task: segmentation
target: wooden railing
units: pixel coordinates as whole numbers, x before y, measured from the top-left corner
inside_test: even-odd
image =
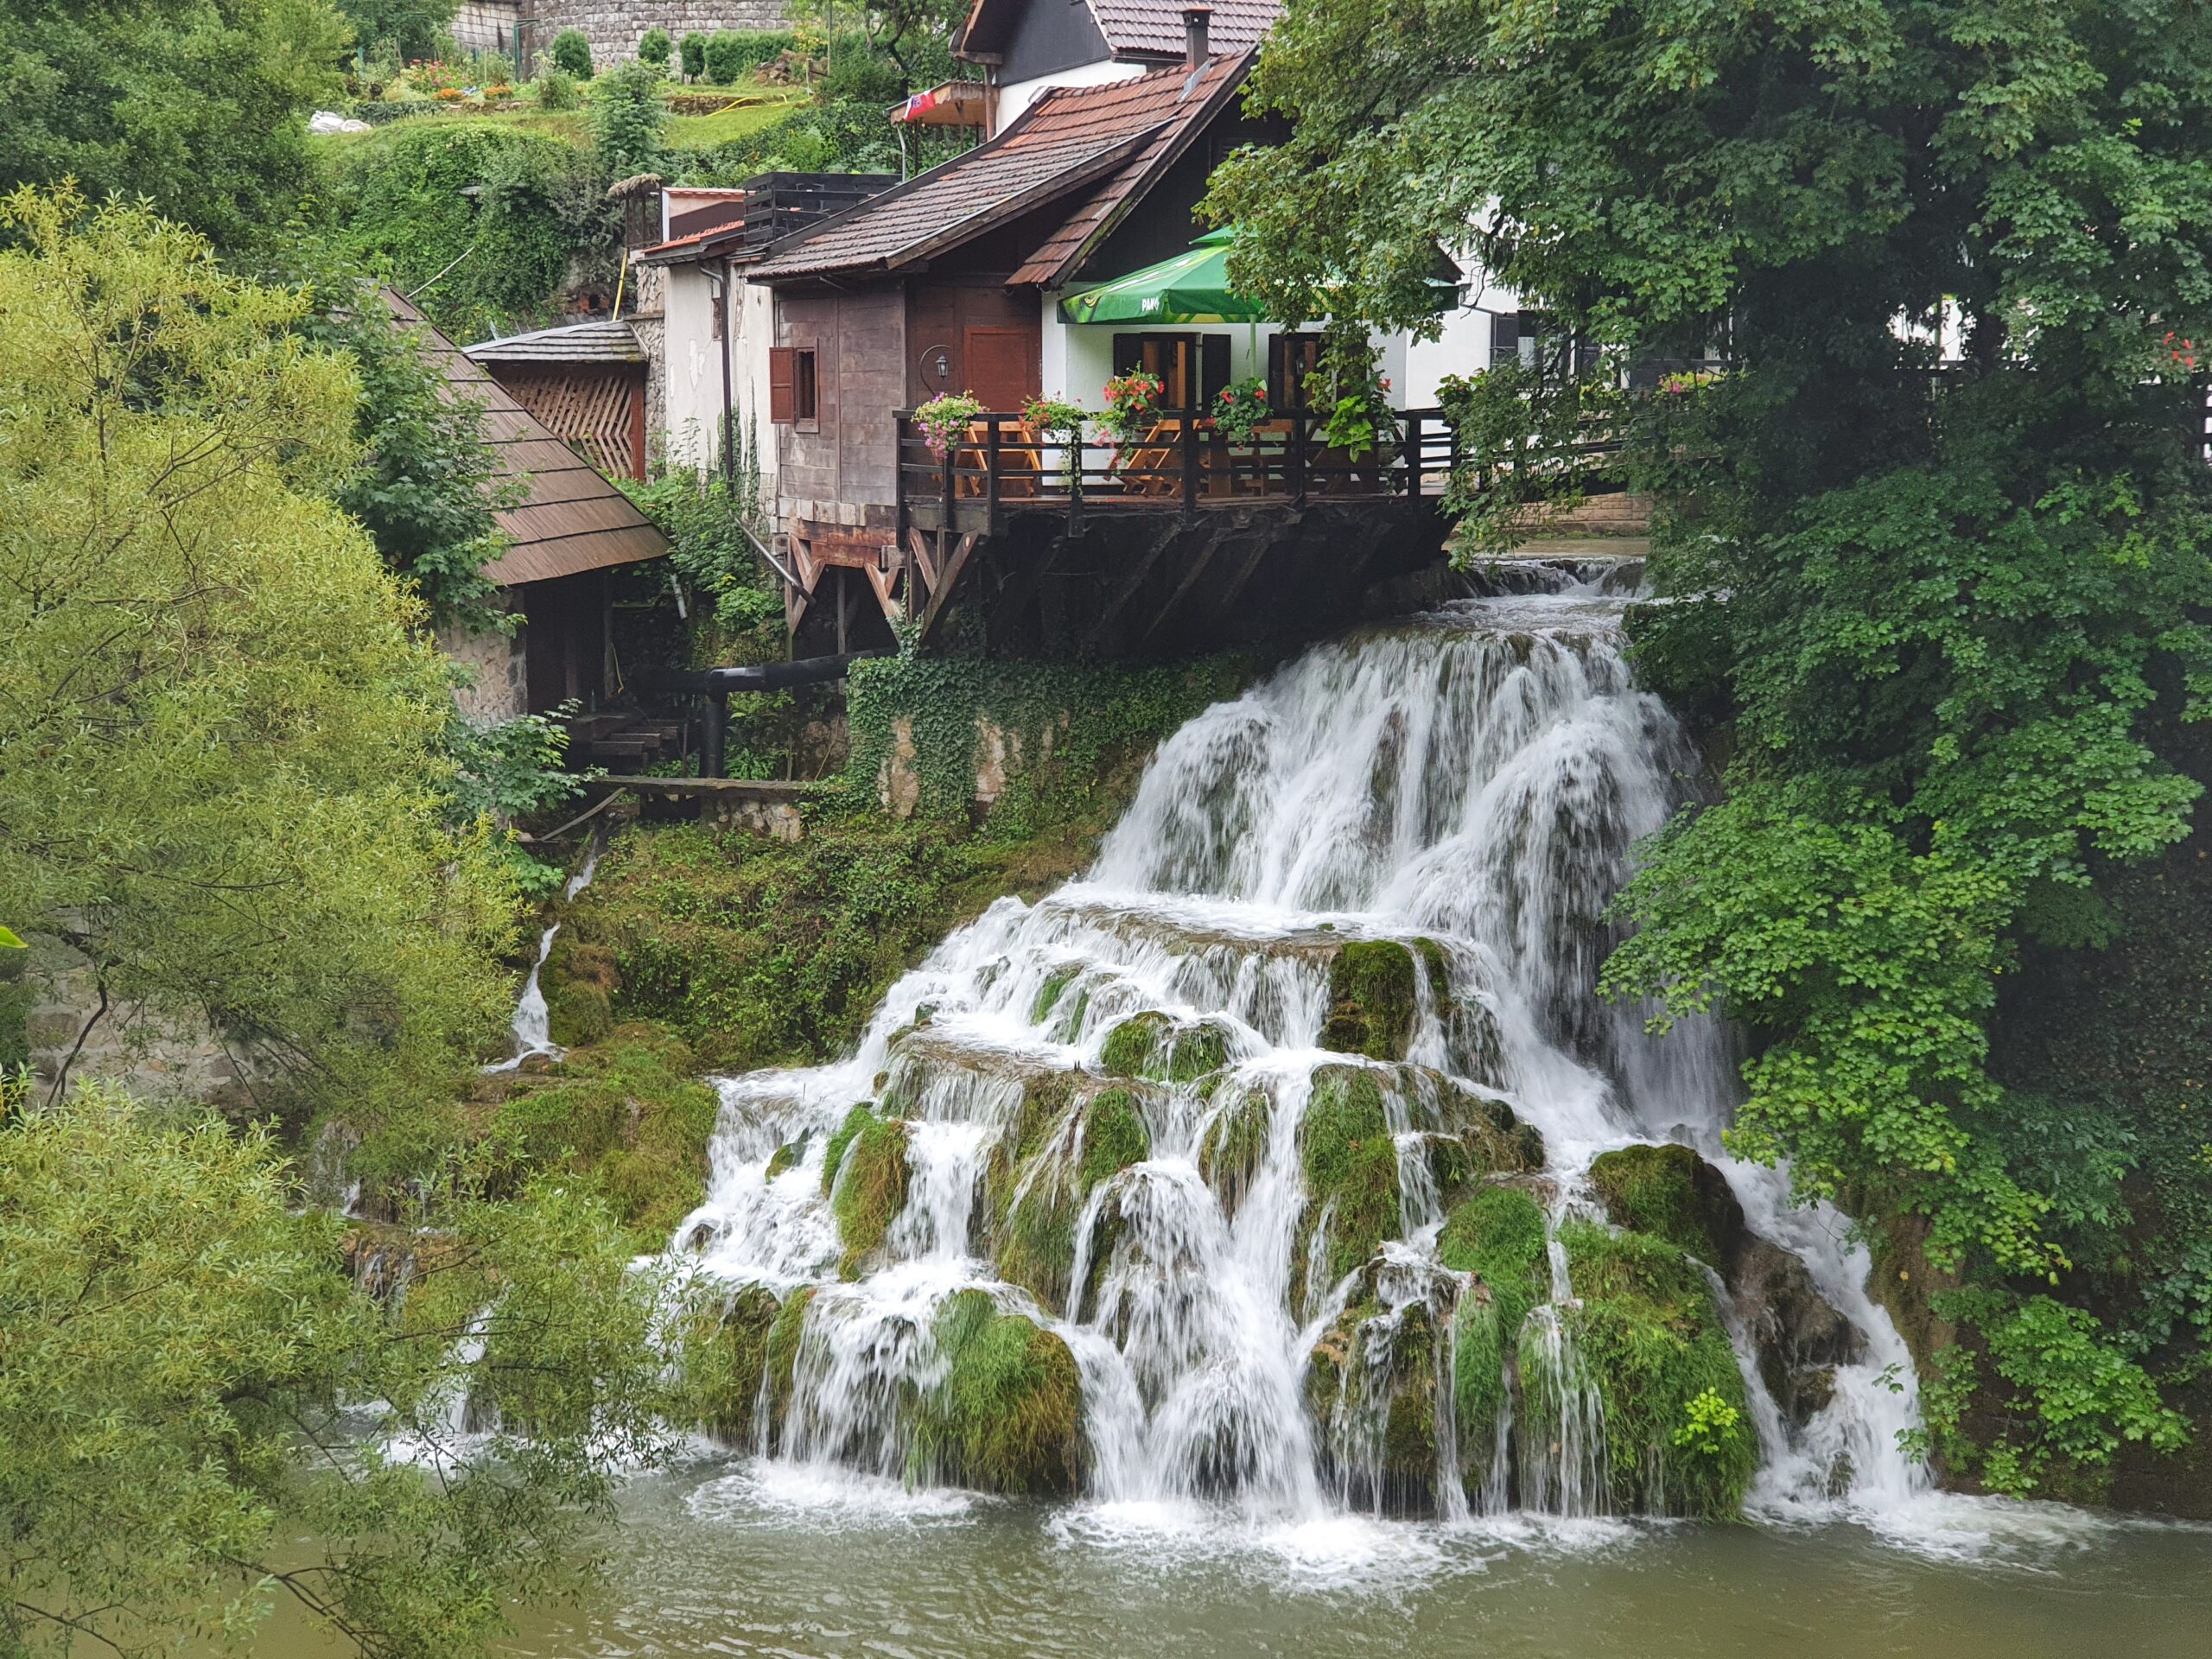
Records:
[[[944,454],[934,453],[909,410],[898,412],[897,516],[902,541],[906,529],[995,532],[1008,512],[1041,508],[1067,512],[1073,519],[1088,512],[1179,511],[1189,518],[1213,508],[1432,497],[1440,494],[1458,461],[1454,435],[1440,410],[1401,411],[1396,439],[1358,455],[1327,444],[1321,416],[1279,411],[1245,444],[1232,444],[1202,419],[1165,415],[1137,442],[1123,445],[1034,430],[1014,413],[980,416]]]

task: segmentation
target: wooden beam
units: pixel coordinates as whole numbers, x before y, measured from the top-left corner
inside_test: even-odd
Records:
[[[1210,566],[1219,548],[1234,537],[1234,531],[1224,527],[1214,531],[1205,537],[1196,557],[1190,561],[1180,582],[1139,638],[1139,643],[1149,640],[1181,604],[1185,597]],[[1262,552],[1266,550],[1262,541]]]
[[[1183,526],[1175,524],[1163,530],[1146,548],[1109,594],[1087,635],[1086,648],[1096,648],[1103,643],[1110,626],[1152,571],[1169,545],[1179,537]],[[1211,535],[1205,538],[1207,556],[1218,537]],[[1175,590],[1178,597],[1189,586],[1190,576]]]
[[[956,588],[976,547],[982,538],[976,532],[969,532],[962,535],[951,553],[942,582],[933,588],[922,617],[917,644],[926,642]]]

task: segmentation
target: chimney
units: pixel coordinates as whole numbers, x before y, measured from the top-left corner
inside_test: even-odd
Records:
[[[1191,67],[1203,67],[1210,57],[1209,29],[1212,6],[1206,4],[1190,4],[1182,9],[1186,35],[1186,61]]]

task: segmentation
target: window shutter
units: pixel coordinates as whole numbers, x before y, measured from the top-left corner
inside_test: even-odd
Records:
[[[796,379],[796,348],[772,347],[769,352],[769,418],[772,423],[789,423],[797,419]]]
[[[1491,321],[1491,359],[1494,364],[1517,360],[1520,334],[1520,317],[1517,312],[1493,314]]]
[[[1140,367],[1142,364],[1146,335],[1135,333],[1117,333],[1112,338],[1112,375],[1117,378]]]
[[[1210,334],[1202,337],[1202,362],[1199,400],[1201,408],[1211,408],[1221,392],[1230,382],[1230,336]]]
[[[1271,410],[1286,410],[1291,407],[1290,390],[1286,382],[1284,369],[1287,338],[1280,333],[1268,337],[1266,375],[1268,403]]]

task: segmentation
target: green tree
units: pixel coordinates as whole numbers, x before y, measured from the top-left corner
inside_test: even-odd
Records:
[[[463,343],[552,322],[556,299],[575,267],[612,281],[620,219],[606,196],[607,179],[592,157],[567,143],[490,118],[401,123],[347,148],[333,171],[331,207],[339,248],[360,265],[384,274],[441,328]]]
[[[705,73],[708,36],[700,31],[690,31],[683,37],[678,48],[681,70],[686,80],[696,80]]]
[[[419,635],[424,614],[329,496],[352,470],[358,382],[347,359],[299,337],[305,297],[226,276],[193,233],[120,203],[84,215],[75,197],[20,191],[0,204],[0,221],[22,245],[0,254],[0,406],[11,411],[0,478],[0,913],[70,942],[91,961],[105,1012],[122,1001],[214,1032],[242,1062],[246,1087],[268,1105],[303,1111],[340,1104],[366,1126],[414,1111],[499,1031],[508,993],[492,957],[512,935],[509,901],[483,832],[450,830],[451,766],[438,747],[452,709],[445,667]]]
[[[590,113],[594,143],[602,168],[613,178],[627,178],[658,169],[663,159],[662,138],[668,111],[660,96],[661,75],[643,61],[625,62],[601,77],[594,85]]]
[[[56,5],[40,0],[7,0],[0,5],[0,181],[52,185],[71,177],[93,200],[115,193],[150,198],[162,213],[194,226],[226,249],[266,247],[279,235],[313,181],[304,121],[316,102],[334,93],[346,27],[323,0],[130,0],[95,5]]]
[[[2058,1330],[2101,1361],[2000,1367],[2024,1391],[1992,1478],[2031,1484],[2047,1454],[2094,1466],[2120,1439],[2173,1442],[2171,1414],[2143,1409],[2145,1358],[2179,1380],[2202,1361],[2203,1320],[2163,1357],[2126,1332],[2037,1311],[2051,1286],[2082,1295],[2046,1221],[2055,1194],[2001,1130],[2019,1109],[1990,1077],[1986,1022],[2020,940],[2096,938],[2104,873],[2155,855],[2185,835],[2200,785],[2158,759],[2158,725],[2197,710],[2212,517],[2194,342],[2212,337],[2212,166],[2197,137],[2212,107],[2212,38],[2187,6],[1986,5],[1974,0],[1715,10],[1689,0],[1574,0],[1535,10],[1488,0],[1300,0],[1262,55],[1253,99],[1295,120],[1288,144],[1238,156],[1216,177],[1211,211],[1239,225],[1236,270],[1287,315],[1415,323],[1437,245],[1472,250],[1496,280],[1607,364],[1589,377],[1564,353],[1531,374],[1492,374],[1456,397],[1485,459],[1532,437],[1554,450],[1593,408],[1629,430],[1631,479],[1656,494],[1654,581],[1671,599],[1636,622],[1644,672],[1664,690],[1735,726],[1726,798],[1663,836],[1621,906],[1640,929],[1607,969],[1614,990],[1656,997],[1670,1017],[1719,1007],[1758,1032],[1733,1144],[1749,1155],[1789,1158],[1800,1192],[1926,1217],[1930,1257],[1983,1291],[1953,1308],[1993,1351],[2019,1329]],[[1623,402],[1606,390],[1625,369],[1683,371],[1717,352],[1726,372]]]
[[[656,27],[649,30],[641,37],[638,51],[638,60],[660,73],[665,74],[672,49],[671,37],[665,29]]]
[[[365,48],[389,41],[404,60],[435,57],[441,36],[451,27],[460,0],[336,0],[337,9],[351,27],[356,40]]]
[[[568,29],[563,30],[556,36],[550,49],[550,55],[556,66],[580,80],[588,80],[593,75],[593,64],[588,40],[580,29]]]
[[[0,1295],[9,1361],[0,1368],[0,1654],[163,1653],[190,1635],[244,1635],[283,1597],[357,1651],[385,1659],[442,1659],[483,1651],[509,1597],[546,1594],[575,1580],[579,1525],[607,1509],[615,1468],[651,1464],[665,1452],[654,1280],[630,1270],[630,1243],[597,1204],[541,1192],[503,1205],[456,1194],[439,1233],[414,1235],[408,1295],[381,1305],[348,1279],[337,1217],[297,1205],[294,1177],[261,1135],[237,1135],[218,1121],[156,1122],[118,1093],[95,1088],[0,1122]]]

